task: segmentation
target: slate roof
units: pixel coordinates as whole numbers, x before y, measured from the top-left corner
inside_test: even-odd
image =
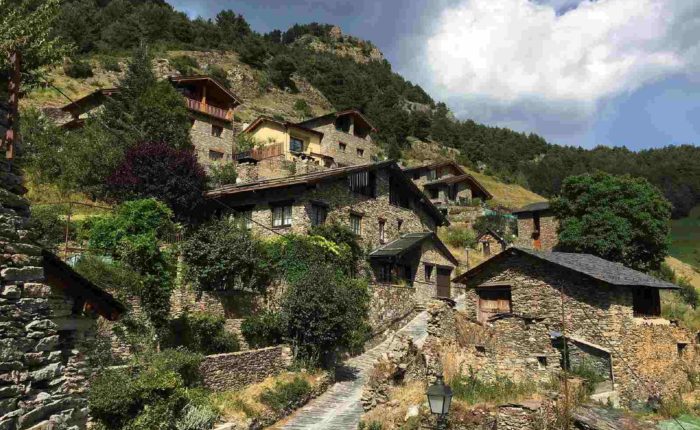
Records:
[[[395,173],[393,177],[403,182],[406,189],[416,196],[424,208],[436,221],[438,225],[449,225],[449,221],[416,185],[402,173],[396,162],[390,160],[382,162],[336,168],[305,174],[240,184],[230,184],[209,191],[204,194],[207,199],[215,199],[230,198],[247,193],[253,193],[264,190],[285,188],[303,185],[313,185],[345,177],[353,173],[364,171],[375,171],[383,169],[387,169]]]
[[[487,190],[471,175],[465,173],[460,175],[447,177],[430,182],[424,184],[424,188],[430,188],[436,186],[443,185],[449,185],[457,183],[465,182],[469,182],[471,185],[482,193],[486,199],[490,199],[494,196]]]
[[[542,262],[564,268],[610,285],[633,287],[647,287],[659,289],[680,289],[677,285],[663,281],[641,272],[627,267],[621,264],[612,262],[593,255],[580,253],[551,252],[539,251],[522,248],[512,248],[458,276],[454,281],[466,284],[467,280],[489,266],[509,257],[517,255],[525,255],[536,259]]]
[[[369,254],[370,258],[381,259],[397,259],[406,253],[414,249],[426,240],[432,240],[444,255],[457,266],[459,262],[434,232],[424,232],[422,233],[412,233],[406,234],[395,240],[376,249]]]
[[[479,235],[476,239],[477,242],[483,237],[490,234],[492,236],[499,242],[505,245],[508,243],[498,234],[498,233],[493,230],[489,228],[487,228],[484,232]]]
[[[512,212],[514,214],[524,213],[529,212],[536,212],[548,210],[550,209],[550,204],[547,200],[543,202],[538,202],[527,205],[523,207]]]
[[[461,174],[467,174],[464,170],[459,164],[454,161],[449,160],[447,161],[440,161],[424,165],[421,165],[412,167],[408,167],[404,168],[404,172],[413,172],[417,170],[441,168],[441,167],[450,166],[454,168]]]
[[[361,113],[358,109],[350,108],[352,109],[348,109],[331,113],[296,123],[296,125],[303,126],[324,118],[333,117],[337,118],[342,116],[351,115],[355,116],[359,118],[374,132],[378,131],[370,122],[366,116]]]

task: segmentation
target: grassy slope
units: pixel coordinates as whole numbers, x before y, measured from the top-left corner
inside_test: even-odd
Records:
[[[678,259],[699,269],[700,269],[700,206],[696,206],[691,212],[688,217],[671,221],[671,243],[670,254]]]

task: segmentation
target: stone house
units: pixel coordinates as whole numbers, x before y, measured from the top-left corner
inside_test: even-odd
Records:
[[[242,103],[236,95],[212,78],[205,76],[180,76],[168,78],[172,85],[181,93],[190,113],[191,137],[198,160],[203,166],[208,167],[216,163],[232,162],[234,145],[234,109]],[[119,88],[109,88],[96,91],[62,107],[62,111],[70,115],[70,119],[60,126],[70,129],[79,128],[83,126],[87,117],[102,106],[107,98],[119,93]]]
[[[553,250],[556,246],[558,242],[558,229],[559,223],[550,208],[549,202],[537,202],[512,212],[517,218],[518,235],[516,241],[516,246],[526,248],[538,250],[549,251]]]
[[[508,244],[502,237],[491,229],[487,229],[485,232],[480,234],[476,239],[478,247],[484,257],[490,257],[503,251],[507,248]]]
[[[404,173],[412,179],[414,183],[426,193],[434,204],[446,213],[451,206],[468,206],[477,198],[483,201],[491,199],[492,195],[477,180],[454,161],[444,161],[415,167],[405,168]]]
[[[438,294],[453,294],[449,281],[458,262],[434,233],[437,227],[449,224],[444,216],[402,172],[394,161],[386,161],[378,163],[336,168],[314,173],[221,187],[206,193],[212,212],[225,212],[221,208],[226,207],[229,214],[244,225],[262,236],[291,233],[304,234],[313,226],[333,222],[348,226],[358,235],[362,247],[369,250],[374,284],[397,289],[390,299],[383,291],[384,302],[398,303],[402,308],[411,308]],[[397,294],[401,295],[401,300],[395,300]]]
[[[694,333],[661,317],[660,291],[678,289],[678,287],[645,274],[588,254],[537,251],[521,248],[511,248],[453,279],[466,286],[465,317],[472,360],[469,364],[487,376],[502,373],[521,380],[525,379],[545,382],[563,366],[574,371],[581,368],[591,369],[604,381],[595,388],[598,396],[611,398],[619,397],[626,403],[656,395],[671,395],[689,386],[689,375],[697,371],[697,339]]]
[[[320,152],[323,156],[332,158],[335,164],[341,166],[359,165],[377,161],[378,147],[372,140],[371,133],[378,131],[358,109],[349,109],[340,111],[314,118],[299,123],[297,125],[323,133]]]

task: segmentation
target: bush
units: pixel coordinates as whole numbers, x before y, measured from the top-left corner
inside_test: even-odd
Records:
[[[103,289],[120,297],[128,297],[140,294],[142,279],[136,272],[125,267],[119,262],[110,262],[103,258],[91,255],[83,255],[76,264],[74,269],[84,277]]]
[[[499,213],[494,213],[479,217],[474,221],[473,228],[477,234],[483,234],[489,229],[499,234],[502,238],[507,239],[510,235],[507,233],[514,233],[517,229],[517,222],[515,219],[507,217],[506,215]]]
[[[178,71],[182,75],[186,76],[195,74],[197,69],[199,68],[199,65],[195,58],[184,55],[180,55],[182,56],[177,56],[170,59],[170,65]]]
[[[170,336],[167,342],[168,346],[173,347],[184,347],[191,351],[206,354],[213,354],[233,352],[240,350],[240,345],[236,335],[225,330],[225,319],[222,317],[201,313],[196,313],[188,314],[186,313],[171,321],[170,328]]]
[[[224,164],[213,164],[210,169],[209,176],[209,183],[210,187],[214,188],[224,186],[222,185],[234,184],[236,183],[237,173],[235,165],[231,163]]]
[[[295,84],[291,77],[297,70],[293,60],[289,57],[283,55],[275,57],[269,62],[268,71],[270,80],[274,85],[283,90],[288,88],[293,92],[298,92]]]
[[[280,412],[294,409],[302,398],[311,392],[311,386],[304,378],[297,376],[291,382],[282,382],[278,381],[273,388],[267,389],[260,394],[260,401],[264,404],[272,409],[276,412]]]
[[[31,211],[31,215],[28,227],[35,237],[37,242],[44,247],[51,249],[55,249],[65,238],[65,229],[67,221],[62,220],[59,214],[65,209],[54,206],[34,206]]]
[[[266,257],[266,250],[263,246],[248,230],[237,228],[237,224],[226,219],[221,219],[203,225],[193,232],[190,236],[181,246],[182,256],[185,264],[184,277],[197,291],[234,291],[263,292],[269,283],[273,271]]]
[[[362,248],[358,241],[357,235],[348,227],[337,223],[326,223],[322,225],[313,227],[309,230],[309,234],[325,238],[341,246],[346,246],[350,253],[350,259],[349,264],[353,265],[349,268],[353,272],[356,265],[363,261],[365,256]]]
[[[466,248],[472,247],[476,245],[476,236],[472,230],[467,228],[462,227],[450,226],[443,230],[442,240],[448,244],[455,247]]]
[[[700,299],[700,296],[696,288],[692,285],[688,279],[684,278],[678,278],[677,284],[680,288],[679,293],[684,302],[690,305],[693,309],[697,308],[698,303]]]
[[[265,312],[265,313],[247,318],[241,326],[241,331],[247,343],[253,348],[258,348],[276,345],[282,343],[284,335],[281,318],[279,314],[271,312]]]
[[[88,400],[92,417],[104,428],[110,430],[128,429],[148,430],[156,428],[164,429],[203,430],[209,429],[216,418],[216,413],[203,392],[197,388],[200,384],[199,367],[201,356],[178,350],[167,350],[142,359],[129,366],[117,369],[107,369],[99,374],[91,384],[88,394]]]
[[[302,99],[298,99],[297,101],[296,99],[294,106],[293,105],[294,110],[298,112],[302,119],[310,118],[313,114],[310,107],[306,101]]]
[[[210,77],[211,77],[219,83],[226,88],[230,88],[230,84],[228,78],[228,74],[222,67],[215,65],[210,65],[207,70]]]
[[[582,379],[584,382],[583,386],[587,397],[591,395],[595,392],[596,385],[606,380],[599,374],[591,363],[585,360],[581,361],[583,362],[578,363],[570,369],[570,373]]]
[[[75,60],[64,64],[63,69],[65,74],[70,77],[76,79],[85,79],[93,76],[93,71],[91,65],[85,61]]]
[[[121,67],[117,58],[109,56],[105,56],[100,59],[100,64],[103,69],[108,71],[117,72],[121,72]]]
[[[470,371],[470,375],[460,375],[456,377],[450,382],[453,392],[454,398],[461,400],[469,404],[476,404],[484,402],[497,403],[512,401],[524,396],[531,394],[536,390],[535,384],[530,382],[516,383],[504,376],[496,376],[494,381],[487,382],[477,378],[475,374]]]

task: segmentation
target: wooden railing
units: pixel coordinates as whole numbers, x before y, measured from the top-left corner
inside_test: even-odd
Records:
[[[231,114],[231,110],[228,110],[204,104],[196,100],[185,97],[188,109],[204,113],[223,120],[230,121],[232,118]]]
[[[257,161],[282,155],[284,152],[284,145],[281,143],[274,143],[276,144],[267,145],[262,147],[256,148],[249,150],[239,152],[233,155],[234,160],[239,161],[246,159],[252,159]]]

